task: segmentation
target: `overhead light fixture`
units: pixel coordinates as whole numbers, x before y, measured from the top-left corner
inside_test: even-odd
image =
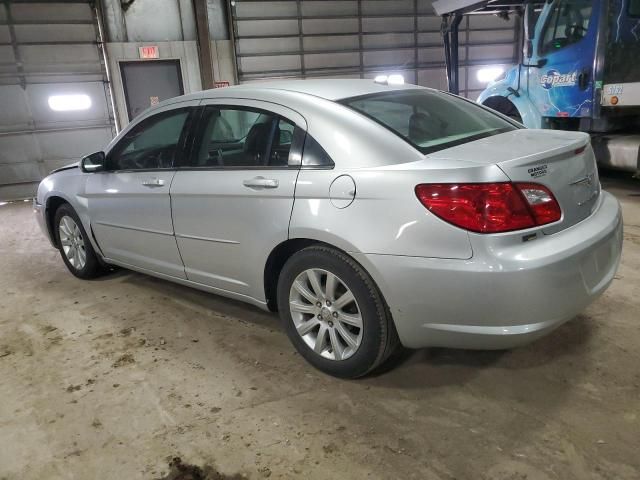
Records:
[[[400,74],[392,74],[388,76],[387,83],[390,85],[399,85],[404,84],[404,77]]]
[[[404,79],[403,75],[399,74],[392,74],[388,75],[379,75],[374,78],[374,82],[385,85],[399,85],[404,84]]]
[[[494,81],[501,76],[504,72],[504,67],[487,67],[485,68],[481,68],[477,73],[477,78],[480,82],[484,83],[488,83]]]
[[[86,110],[90,108],[92,104],[91,99],[87,94],[72,94],[70,95],[53,95],[48,98],[48,106],[54,111],[75,111]]]

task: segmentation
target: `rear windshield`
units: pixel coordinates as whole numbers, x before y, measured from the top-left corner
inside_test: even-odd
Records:
[[[368,95],[341,100],[340,103],[353,109],[375,121],[399,136],[425,154],[517,129],[516,125],[485,109],[469,101],[447,94],[435,91],[415,89]]]

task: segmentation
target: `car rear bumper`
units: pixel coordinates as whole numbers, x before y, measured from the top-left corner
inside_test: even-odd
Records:
[[[566,230],[503,250],[479,249],[470,260],[442,259],[361,254],[354,255],[372,275],[378,284],[391,310],[401,342],[407,347],[416,348],[431,346],[478,349],[499,349],[515,347],[537,339],[580,313],[606,289],[614,277],[620,260],[622,244],[622,215],[617,199],[603,191],[599,203],[590,217]]]

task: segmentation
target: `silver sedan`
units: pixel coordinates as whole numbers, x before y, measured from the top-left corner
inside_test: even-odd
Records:
[[[479,105],[446,93],[410,85],[390,85],[367,80],[307,80],[242,85],[175,98],[143,113],[104,149],[55,172],[41,182],[34,205],[39,223],[71,272],[79,278],[92,278],[115,265],[250,303],[280,313],[286,331],[296,349],[314,366],[334,376],[360,377],[384,362],[398,344],[413,348],[436,346],[482,349],[510,348],[534,340],[575,316],[608,287],[620,262],[623,222],[616,198],[601,190],[590,140],[585,133],[531,130]]]

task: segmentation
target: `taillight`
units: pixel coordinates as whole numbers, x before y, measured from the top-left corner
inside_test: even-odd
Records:
[[[552,193],[542,185],[530,183],[467,183],[463,184],[421,184],[414,189],[420,201],[428,210],[444,220],[457,226],[477,233],[496,233],[524,229],[557,221],[561,216],[561,210]]]
[[[531,183],[515,183],[516,186],[524,196],[532,213],[537,225],[542,225],[554,222],[561,218],[561,210],[559,205],[552,193],[545,187],[539,184]]]

